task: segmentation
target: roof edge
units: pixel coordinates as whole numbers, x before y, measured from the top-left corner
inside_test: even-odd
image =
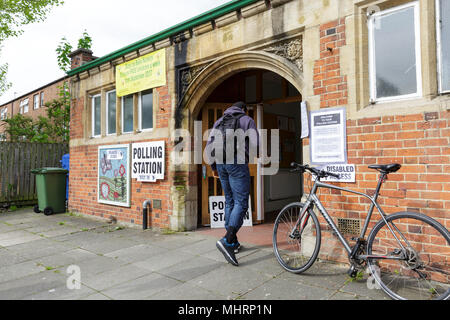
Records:
[[[154,43],[165,38],[170,37],[188,29],[192,28],[217,18],[233,11],[261,0],[234,0],[201,14],[157,33],[106,55],[67,72],[67,76],[72,76],[95,67],[109,61],[117,58],[140,48]]]

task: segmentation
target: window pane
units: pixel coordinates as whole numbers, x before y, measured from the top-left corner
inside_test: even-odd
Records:
[[[263,83],[262,87],[263,95],[263,100],[268,100],[273,99],[282,98],[282,78],[278,75],[272,72],[267,72],[263,73]]]
[[[108,93],[108,104],[107,109],[108,107],[108,113],[107,118],[108,116],[108,134],[112,134],[116,133],[116,92],[114,91]]]
[[[95,97],[94,98],[94,120],[93,118],[94,124],[94,136],[102,135],[101,134],[101,97],[99,96]]]
[[[142,92],[141,97],[141,129],[149,129],[153,128],[153,94],[151,90],[150,91],[146,91]]]
[[[130,95],[123,98],[123,132],[132,132],[133,130],[133,95]]]
[[[442,91],[450,91],[450,1],[446,0],[442,0],[440,5],[441,9],[440,15],[441,25],[440,24],[441,32],[441,81]]]
[[[41,102],[41,106],[44,106],[44,92],[41,92],[40,97]]]
[[[252,103],[256,102],[257,98],[256,94],[257,84],[257,79],[256,75],[251,75],[253,76],[247,76],[245,79],[245,93],[246,99],[245,97],[245,102],[250,103]]]
[[[417,80],[416,65],[414,7],[410,7],[398,11],[375,18],[374,29],[375,62],[376,82],[376,98],[413,94],[417,92]]]
[[[34,109],[38,109],[39,107],[39,95],[34,95]]]

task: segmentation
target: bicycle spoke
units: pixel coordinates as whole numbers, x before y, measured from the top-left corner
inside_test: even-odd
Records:
[[[379,267],[379,273],[374,275],[382,285],[383,289],[393,298],[416,299],[427,299],[444,298],[450,296],[450,272],[448,264],[448,247],[450,243],[448,232],[431,219],[416,213],[404,213],[388,217],[390,228],[384,223],[379,225],[369,240],[368,254],[380,255],[397,256],[397,259],[368,259],[372,269]],[[393,234],[392,229],[397,235]]]

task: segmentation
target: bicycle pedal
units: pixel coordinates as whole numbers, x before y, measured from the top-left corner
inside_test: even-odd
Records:
[[[353,266],[351,266],[347,272],[348,276],[352,278],[356,278],[356,277],[358,273],[358,269]]]

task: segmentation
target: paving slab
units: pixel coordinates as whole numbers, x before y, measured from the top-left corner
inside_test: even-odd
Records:
[[[34,261],[27,261],[16,264],[7,266],[2,268],[0,274],[0,283],[21,278],[27,276],[41,272],[45,270],[45,268]]]
[[[167,252],[167,250],[163,248],[151,245],[143,244],[139,244],[134,246],[121,249],[107,253],[105,256],[131,263],[140,261],[145,260],[160,254]]]
[[[150,274],[118,285],[102,291],[102,295],[103,294],[114,299],[125,299],[142,300],[148,298],[157,293],[162,291],[182,284],[182,283],[178,281],[155,273]]]
[[[239,299],[252,300],[324,300],[329,298],[337,291],[333,290],[315,287],[306,285],[299,281],[290,281],[282,279],[274,278],[268,281],[240,296]]]
[[[272,277],[254,271],[253,269],[247,268],[236,267],[229,264],[226,264],[213,271],[198,277],[192,280],[188,281],[190,284],[204,288],[215,293],[226,297],[226,299],[235,299],[260,286],[266,282],[272,279]]]
[[[189,260],[187,260],[173,266],[161,269],[158,273],[165,275],[171,278],[185,282],[195,278],[214,271],[218,269],[222,264],[213,260],[201,257],[194,257]]]
[[[184,283],[173,287],[159,292],[147,298],[153,300],[199,300],[203,301],[208,300],[223,300],[227,298],[218,294],[197,286],[195,286],[189,283]],[[186,293],[189,293],[187,298]]]
[[[110,270],[96,274],[88,274],[82,271],[81,282],[85,285],[95,290],[99,291],[110,288],[123,283],[128,282],[135,279],[140,278],[151,273],[151,271],[131,265],[125,265],[120,267]]]
[[[35,294],[52,289],[58,287],[62,286],[66,281],[64,277],[60,274],[56,273],[52,271],[44,271],[38,273],[26,276],[22,278],[16,280],[12,280],[0,283],[0,300],[15,300],[23,298],[27,296]]]
[[[183,252],[177,251],[167,251],[164,253],[162,253],[150,258],[140,261],[133,263],[135,266],[146,269],[152,271],[158,271],[184,262],[191,259],[192,255]]]
[[[94,294],[99,293],[94,290],[83,285],[82,284],[80,289],[68,289],[66,285],[57,287],[34,294],[23,297],[22,300],[77,300],[82,299]]]
[[[75,264],[80,264],[82,261],[99,257],[96,254],[80,248],[74,249],[52,255],[38,258],[34,260],[47,267],[58,268]]]

